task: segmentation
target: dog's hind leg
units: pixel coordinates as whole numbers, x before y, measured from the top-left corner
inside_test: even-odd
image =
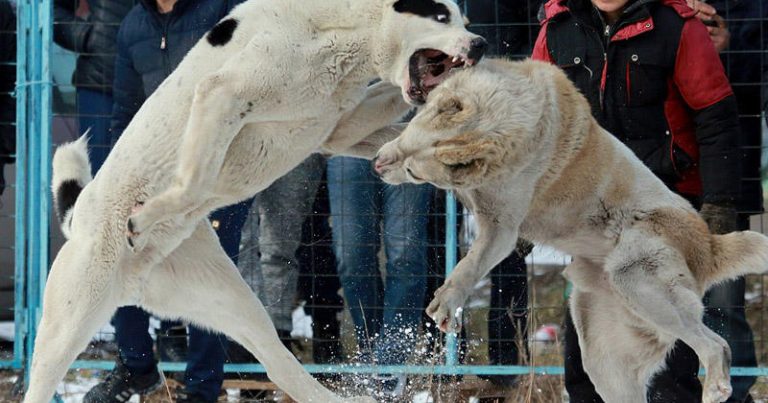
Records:
[[[45,290],[42,316],[35,342],[35,346],[30,375],[30,383],[24,399],[26,403],[49,403],[57,386],[78,354],[84,350],[91,338],[102,325],[107,322],[117,306],[117,300],[113,298],[115,283],[112,272],[92,254],[92,248],[72,240],[64,244],[53,263]]]
[[[219,331],[229,336],[249,350],[266,368],[268,376],[286,393],[299,402],[338,402],[343,400],[324,387],[307,373],[291,352],[281,343],[267,312],[240,275],[236,267],[223,251],[209,223],[205,220],[186,241],[150,274],[141,305],[161,317],[186,319],[197,325]]]
[[[601,265],[583,259],[575,258],[565,271],[565,275],[575,285],[569,300],[569,308],[578,339],[579,349],[571,347],[571,351],[581,351],[580,357],[569,357],[572,360],[581,358],[584,370],[588,375],[597,392],[605,402],[646,403],[646,385],[641,375],[648,367],[658,367],[665,355],[666,349],[657,347],[658,343],[648,339],[638,340],[637,328],[631,328],[626,322],[632,323],[634,317],[622,305],[616,294],[609,287]]]
[[[578,337],[583,367],[599,394],[605,402],[647,403],[647,380],[662,367],[668,351],[674,344],[675,337],[658,338],[655,332],[644,329],[639,325],[643,323],[627,310],[615,294],[608,290],[599,290],[592,292],[583,292],[575,287],[569,301],[569,308]]]
[[[730,363],[730,350],[725,340],[707,328],[702,322],[703,306],[697,284],[690,271],[683,256],[675,249],[666,244],[662,239],[641,230],[630,230],[623,233],[617,246],[606,261],[606,268],[612,285],[626,307],[662,334],[679,338],[695,351],[707,372],[703,389],[703,403],[716,403],[726,401],[731,393],[729,369]]]

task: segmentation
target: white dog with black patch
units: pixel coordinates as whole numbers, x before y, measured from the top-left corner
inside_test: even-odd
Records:
[[[47,403],[75,357],[120,305],[138,305],[163,318],[180,318],[200,326],[225,333],[251,351],[265,367],[270,378],[291,397],[300,402],[333,402],[343,400],[316,382],[280,342],[268,316],[221,247],[206,217],[212,210],[241,201],[264,189],[315,151],[354,153],[355,144],[372,149],[366,136],[400,118],[412,105],[420,104],[452,68],[473,65],[481,58],[487,42],[466,30],[458,7],[451,0],[252,0],[237,7],[191,50],[185,59],[145,103],[125,131],[96,177],[91,180],[85,139],[59,148],[54,158],[53,193],[67,240],[55,260],[48,280],[26,402]],[[377,77],[383,81],[368,88]]]

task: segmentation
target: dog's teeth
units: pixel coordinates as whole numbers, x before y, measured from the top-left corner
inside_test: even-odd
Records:
[[[458,62],[456,61],[460,60],[460,56],[454,56],[452,60],[453,63]]]

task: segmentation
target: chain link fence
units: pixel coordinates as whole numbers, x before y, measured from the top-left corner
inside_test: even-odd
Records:
[[[362,373],[411,373],[408,393],[418,398],[420,391],[441,389],[442,401],[458,401],[478,392],[519,401],[551,401],[562,398],[562,348],[560,334],[569,286],[559,273],[569,258],[538,244],[529,255],[523,247],[495,268],[489,278],[478,284],[465,312],[465,325],[459,337],[444,339],[423,312],[431,296],[474,238],[472,218],[450,195],[429,186],[394,188],[381,184],[364,160],[312,157],[260,195],[211,219],[224,242],[235,243],[239,270],[271,314],[282,339],[310,370],[339,387],[355,387],[382,380]],[[155,2],[74,0],[0,0],[2,13],[15,12],[11,25],[0,25],[0,163],[5,164],[6,189],[0,198],[0,365],[11,370],[27,366],[46,270],[63,241],[50,207],[48,192],[50,157],[55,146],[91,129],[91,159],[103,160],[116,139],[113,110],[117,37],[121,22],[132,7],[151,7]],[[711,1],[728,23],[732,43],[721,55],[738,100],[744,141],[745,187],[761,192],[764,169],[765,41],[768,0],[725,0]],[[492,54],[518,59],[529,55],[538,33],[541,0],[467,0],[459,2],[471,22],[470,29],[488,38]],[[60,389],[62,397],[76,401],[112,367],[116,354],[113,327],[106,323]],[[146,330],[153,340],[153,352],[170,377],[183,370],[194,332],[183,323],[163,323],[153,319]],[[753,335],[758,367],[737,368],[734,374],[765,375],[768,352],[764,277],[750,275],[745,282],[745,311]],[[247,352],[222,337],[216,339],[225,356],[227,380],[258,380],[262,368]],[[751,228],[765,233],[762,203],[740,206]],[[145,69],[172,69],[172,64],[136,59],[133,66],[140,79],[152,76]],[[139,103],[152,93],[152,84],[139,79],[132,99]],[[751,391],[755,398],[768,399],[768,387],[761,377]],[[18,143],[14,149],[9,142],[7,133],[17,132]],[[167,43],[158,37],[157,46],[175,46],[172,36]],[[13,94],[20,110],[11,112]],[[18,53],[3,48],[18,43]],[[465,376],[459,386],[456,375]]]

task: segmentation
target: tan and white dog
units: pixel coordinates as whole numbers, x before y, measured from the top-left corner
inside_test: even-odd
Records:
[[[49,403],[56,387],[79,352],[120,305],[138,305],[163,318],[180,318],[203,327],[223,332],[247,348],[264,365],[270,378],[291,397],[300,402],[335,402],[343,400],[316,382],[280,342],[267,314],[220,246],[206,216],[213,210],[245,199],[264,189],[315,151],[343,152],[361,141],[366,135],[402,117],[413,104],[420,104],[452,68],[475,64],[485,51],[486,40],[467,31],[458,7],[452,0],[251,0],[237,7],[194,46],[178,67],[142,106],[92,181],[84,139],[59,148],[54,156],[52,188],[63,229],[68,239],[54,261],[47,284],[26,402]],[[378,77],[382,81],[368,87]]]
[[[711,285],[749,273],[761,273],[768,269],[768,237],[748,231],[713,236],[692,205],[666,188],[622,143],[599,126],[592,117],[588,102],[557,67],[532,61],[514,63],[494,60],[452,75],[430,94],[426,104],[399,137],[381,147],[375,167],[388,184],[428,182],[445,189],[452,189],[477,218],[479,236],[433,299],[427,310],[442,330],[455,330],[460,324],[456,314],[478,281],[513,250],[518,236],[555,247],[574,256],[565,273],[575,287],[569,304],[582,349],[584,368],[607,403],[646,402],[646,384],[659,369],[677,338],[694,348],[707,372],[703,395],[704,403],[724,402],[731,393],[729,374],[729,348],[725,341],[702,323],[702,296]]]

